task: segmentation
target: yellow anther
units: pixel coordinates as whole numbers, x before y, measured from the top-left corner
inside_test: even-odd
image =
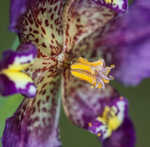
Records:
[[[81,57],[79,58],[78,58],[77,62],[71,65],[71,71],[72,75],[82,80],[86,81],[92,85],[91,87],[102,88],[104,88],[106,83],[107,85],[113,78],[110,76],[108,76],[112,68],[114,68],[114,65],[112,65],[109,67],[105,67],[105,63],[103,59],[97,60],[99,61],[89,62],[88,60]]]
[[[105,2],[109,4],[112,3],[113,0],[105,0]]]
[[[72,70],[71,72],[73,76],[77,77],[78,78],[86,81],[92,84],[95,84],[96,83],[96,79],[94,79],[94,77],[90,75],[87,74],[89,73],[84,73],[76,71],[74,71]]]
[[[92,72],[92,70],[90,66],[79,63],[78,64],[76,63],[72,65],[71,68],[72,69],[76,70],[74,69],[80,69],[90,72]]]
[[[103,78],[102,81],[103,79],[104,83],[108,84],[110,81]]]
[[[91,65],[94,66],[103,65],[104,61],[102,59],[94,62],[89,62],[88,60],[81,57],[79,57],[77,61],[78,62],[84,64],[90,65],[91,67]]]
[[[92,127],[92,123],[90,121],[88,124],[89,127]]]
[[[97,136],[100,137],[101,135],[101,133],[97,133]]]

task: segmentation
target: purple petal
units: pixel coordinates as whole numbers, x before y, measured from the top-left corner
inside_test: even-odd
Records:
[[[37,93],[34,99],[29,99],[25,98],[20,106],[12,117],[8,118],[6,122],[6,126],[3,134],[2,141],[3,147],[60,147],[61,143],[59,139],[59,132],[58,127],[60,108],[60,99],[58,99],[58,93],[60,82],[60,77],[58,76],[51,76],[50,78],[49,74],[53,74],[48,71],[43,71],[38,67],[37,68],[32,74],[34,77],[34,81],[37,87]],[[32,69],[37,67],[33,66],[30,67],[30,73]],[[39,60],[37,64],[41,65]]]
[[[134,43],[133,44],[128,46],[128,51],[122,59],[123,60],[122,63],[117,71],[116,70],[115,76],[121,81],[125,84],[128,85],[136,85],[140,83],[143,79],[148,78],[150,77],[150,57],[150,48],[149,50],[150,44],[150,39],[146,37],[142,40],[138,40]],[[123,46],[122,49],[126,50]]]
[[[120,97],[119,95],[112,87],[108,86],[103,90],[101,89],[91,88],[90,85],[83,81],[81,81],[69,75],[71,74],[67,71],[66,72],[64,75],[63,84],[64,84],[63,94],[63,103],[64,109],[66,114],[73,123],[78,126],[83,128],[88,129],[88,123],[91,122],[97,118],[97,116],[101,115],[103,112],[106,105],[111,105],[115,103],[115,101],[119,99]]]
[[[94,133],[99,136],[98,132],[96,131],[100,131],[100,135],[103,135],[99,138],[102,140],[103,145],[106,145],[103,147],[124,147],[124,144],[125,142],[126,144],[125,145],[132,145],[128,147],[134,147],[135,139],[135,134],[132,123],[126,119],[128,116],[128,110],[127,106],[128,104],[126,99],[122,97],[120,98],[118,94],[112,87],[108,86],[103,90],[96,89],[94,88],[92,89],[89,85],[70,76],[68,72],[66,71],[64,75],[63,84],[64,84],[63,95],[63,103],[64,109],[66,114],[73,123],[78,126],[87,130],[90,130],[90,132]],[[123,116],[121,124],[115,128],[114,129],[111,134],[106,135],[104,134],[107,133],[102,131],[107,131],[108,127],[108,125],[104,124],[104,122],[99,121],[95,120],[100,116],[100,117],[104,115],[105,110],[106,106],[108,106],[117,109],[116,115],[121,116]],[[122,134],[123,138],[119,138]],[[116,146],[114,145],[119,145],[123,145],[123,146]],[[125,138],[125,134],[126,136],[127,134],[127,138]],[[103,139],[106,138],[109,137],[108,139]],[[99,127],[101,127],[102,126],[101,130]],[[121,102],[121,106],[119,103]],[[128,138],[128,136],[130,137],[132,138]],[[122,105],[123,102],[124,105]],[[117,117],[120,118],[122,117]],[[116,136],[119,135],[118,137]]]
[[[9,80],[8,77],[3,74],[0,74],[0,84],[1,82],[0,87],[0,93],[4,96],[11,95],[17,93],[17,90],[14,83],[12,82],[14,81]]]
[[[0,70],[7,69],[10,65],[17,64],[27,64],[33,61],[34,57],[35,59],[37,55],[37,50],[35,46],[31,44],[27,43],[28,44],[21,44],[18,49],[18,51],[14,51],[10,50],[4,51],[3,55],[3,59],[0,62]]]
[[[63,44],[65,53],[69,54],[70,59],[72,60],[72,56],[74,57],[78,57],[83,56],[81,57],[86,57],[90,56],[93,52],[95,45],[95,39],[98,35],[102,35],[104,28],[108,26],[111,20],[115,18],[117,14],[116,12],[111,9],[105,7],[105,6],[94,4],[96,3],[92,1],[94,0],[79,0],[73,1],[75,0],[70,0],[66,5],[65,9],[64,10],[63,22],[64,22],[63,28],[64,36],[64,40]]]
[[[135,2],[137,6],[138,5],[142,6],[146,8],[146,7],[149,8],[150,7],[149,3],[150,5],[150,1],[148,0],[143,1],[139,0],[135,0],[134,4]]]
[[[0,89],[0,93],[4,96],[6,96],[19,93],[28,97],[34,97],[36,93],[36,87],[33,82],[31,78],[21,71],[22,70],[24,70],[24,65],[29,66],[31,65],[29,63],[33,61],[36,56],[37,52],[35,46],[31,44],[23,44],[19,47],[20,49],[21,50],[14,52],[16,51],[9,50],[4,52],[3,54],[3,58],[0,62],[0,72],[1,70],[0,76],[0,80],[1,84]]]
[[[135,147],[135,132],[133,124],[131,120],[127,117],[127,119],[126,117],[123,123],[118,130],[117,130],[113,132],[111,137],[103,141],[102,146],[105,147]]]
[[[36,87],[33,83],[29,82],[28,82],[24,88],[18,87],[17,87],[15,82],[10,79],[5,75],[4,74],[0,74],[0,84],[1,82],[0,87],[0,91],[1,95],[6,96],[16,94],[21,94],[29,97],[30,98],[35,96],[36,92]]]
[[[97,116],[97,115],[102,113],[103,109],[105,103],[110,101],[110,97],[112,97],[116,94],[111,87],[106,87],[108,88],[104,91],[100,91],[97,89],[96,88],[92,89],[89,84],[86,83],[75,78],[70,75],[69,71],[66,71],[64,75],[63,83],[64,85],[64,89],[62,89],[63,97],[63,102],[64,110],[66,114],[73,123],[78,126],[84,128],[88,128],[88,123],[95,119]]]
[[[10,16],[10,24],[9,29],[14,32],[17,32],[17,30],[16,26],[18,21],[19,21],[19,17],[25,13],[26,9],[26,7],[28,0],[20,0],[22,1],[18,0],[11,0]]]
[[[108,62],[112,64],[112,63],[116,65],[116,70],[115,74],[116,78],[123,82],[124,84],[129,85],[136,85],[140,83],[143,79],[150,77],[150,59],[149,61],[150,55],[150,41],[149,37],[150,33],[150,9],[149,4],[150,6],[150,1],[146,1],[142,2],[135,1],[133,4],[129,9],[129,13],[117,21],[115,25],[113,23],[112,31],[107,34],[101,41],[101,42],[105,47],[104,53],[106,57],[110,58],[106,58]]]

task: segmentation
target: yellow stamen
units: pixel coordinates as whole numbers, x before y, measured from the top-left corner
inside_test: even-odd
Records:
[[[86,81],[92,84],[95,84],[96,83],[96,79],[90,75],[86,74],[87,73],[83,73],[76,71],[71,71],[72,75],[73,75],[78,78]]]
[[[112,3],[112,0],[105,0],[105,2],[109,4]]]
[[[111,69],[115,67],[116,66],[112,65],[109,67],[105,67],[105,64],[103,59],[97,60],[99,61],[89,62],[88,60],[81,57],[79,58],[78,58],[77,62],[71,65],[71,71],[72,75],[82,80],[86,81],[92,85],[91,87],[102,88],[104,88],[106,83],[107,85],[113,78],[110,76],[108,76],[111,70]]]
[[[89,65],[85,65],[80,63],[76,64],[76,63],[72,65],[71,68],[75,70],[76,69],[80,69],[90,72],[92,72],[92,70],[90,66]]]
[[[94,66],[103,65],[104,61],[103,60],[99,60],[94,62],[89,62],[88,60],[81,57],[79,57],[77,61],[77,62],[85,64]]]

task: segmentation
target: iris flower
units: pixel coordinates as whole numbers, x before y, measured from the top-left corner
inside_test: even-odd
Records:
[[[23,74],[23,79],[27,79],[23,89],[31,82],[32,89],[22,90],[18,86],[13,93],[10,87],[3,82],[1,93],[5,95],[20,93],[26,96],[13,116],[7,119],[5,128],[2,139],[3,147],[57,147],[61,146],[59,134],[59,118],[61,98],[65,112],[68,117],[74,124],[91,132],[97,135],[102,142],[103,147],[134,147],[135,143],[135,133],[133,125],[128,114],[128,103],[127,99],[119,95],[117,91],[108,84],[113,79],[112,75],[126,83],[130,83],[125,80],[124,76],[120,76],[125,72],[129,72],[127,67],[123,65],[132,62],[133,64],[132,55],[128,54],[128,49],[133,47],[132,37],[128,39],[128,31],[121,31],[125,21],[128,24],[131,17],[135,18],[135,14],[130,17],[129,14],[124,14],[127,8],[127,4],[126,0],[115,1],[103,0],[51,0],[11,0],[11,11],[10,30],[17,33],[19,37],[21,45],[19,46],[17,51],[12,53],[17,57],[21,52],[24,58],[27,62],[19,62],[17,70],[15,70],[15,74]],[[7,62],[5,55],[2,62],[8,65],[1,68],[1,73],[7,81],[11,81],[12,84],[16,86],[18,81],[12,78],[11,74],[7,74],[11,72],[11,67],[16,67],[16,62]],[[31,55],[32,60],[28,61],[26,55]],[[135,7],[128,12],[135,11]],[[2,76],[0,81],[5,81]],[[132,43],[127,46],[128,41]],[[147,77],[142,75],[141,79]],[[35,57],[37,49],[37,57]],[[6,67],[7,72],[4,72]],[[144,70],[148,69],[145,66]]]

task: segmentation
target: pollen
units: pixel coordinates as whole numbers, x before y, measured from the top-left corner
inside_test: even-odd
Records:
[[[79,57],[75,63],[71,65],[71,71],[72,75],[91,84],[91,87],[100,88],[105,88],[105,84],[107,84],[111,81],[109,80],[113,80],[113,77],[109,75],[110,71],[116,66],[112,65],[109,67],[105,66],[105,63],[103,59],[99,59],[98,61],[90,62],[88,60],[81,57],[80,58]]]

